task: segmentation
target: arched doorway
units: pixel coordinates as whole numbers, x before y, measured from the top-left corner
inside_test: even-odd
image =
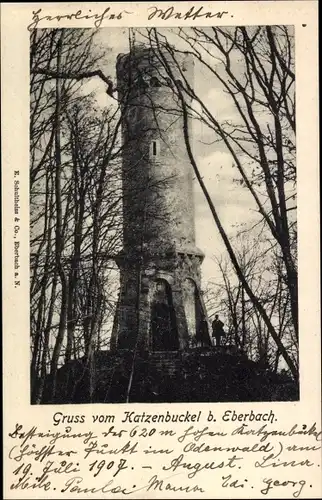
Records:
[[[152,347],[153,351],[168,351],[177,350],[179,346],[178,339],[178,335],[175,314],[173,305],[171,288],[167,281],[159,278],[155,283],[155,289],[151,305],[151,325]]]

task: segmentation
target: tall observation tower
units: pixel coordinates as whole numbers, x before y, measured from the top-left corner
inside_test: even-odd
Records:
[[[139,44],[133,48],[129,54],[119,55],[117,62],[117,82],[120,99],[122,103],[123,157],[122,175],[123,189],[123,250],[118,259],[120,271],[120,293],[111,342],[111,349],[138,349],[142,351],[176,351],[195,345],[196,334],[205,323],[206,314],[200,291],[200,266],[203,260],[203,253],[196,247],[192,177],[193,171],[186,151],[183,130],[183,122],[178,99],[159,53]],[[185,78],[193,85],[194,64],[191,56],[180,54],[176,58]],[[163,53],[177,82],[183,79],[176,65],[167,53]]]

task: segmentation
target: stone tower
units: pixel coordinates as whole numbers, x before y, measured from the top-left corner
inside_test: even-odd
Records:
[[[123,250],[117,261],[120,271],[120,293],[111,341],[111,349],[122,349],[146,351],[176,351],[195,345],[195,337],[202,321],[207,320],[200,290],[200,268],[204,255],[195,245],[195,229],[192,176],[193,172],[186,150],[183,133],[183,119],[180,112],[178,98],[160,56],[153,49],[138,45],[129,54],[117,56],[117,87],[122,104],[123,162],[122,170],[123,196]],[[192,86],[194,67],[192,57],[181,53],[178,61],[183,75]],[[182,75],[169,56],[163,53],[175,79],[182,81]]]

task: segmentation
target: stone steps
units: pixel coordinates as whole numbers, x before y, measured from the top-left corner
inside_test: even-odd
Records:
[[[149,363],[152,369],[154,368],[161,373],[166,376],[174,377],[180,371],[181,361],[180,353],[177,351],[169,351],[165,352],[154,352],[150,354],[149,359]]]

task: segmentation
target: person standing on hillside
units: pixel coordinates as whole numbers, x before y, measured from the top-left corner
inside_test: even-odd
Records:
[[[221,336],[222,338],[225,334],[224,330],[223,329],[224,323],[219,319],[218,315],[215,315],[215,318],[212,323],[212,337],[215,339],[216,343],[215,345],[219,347],[221,343]]]

